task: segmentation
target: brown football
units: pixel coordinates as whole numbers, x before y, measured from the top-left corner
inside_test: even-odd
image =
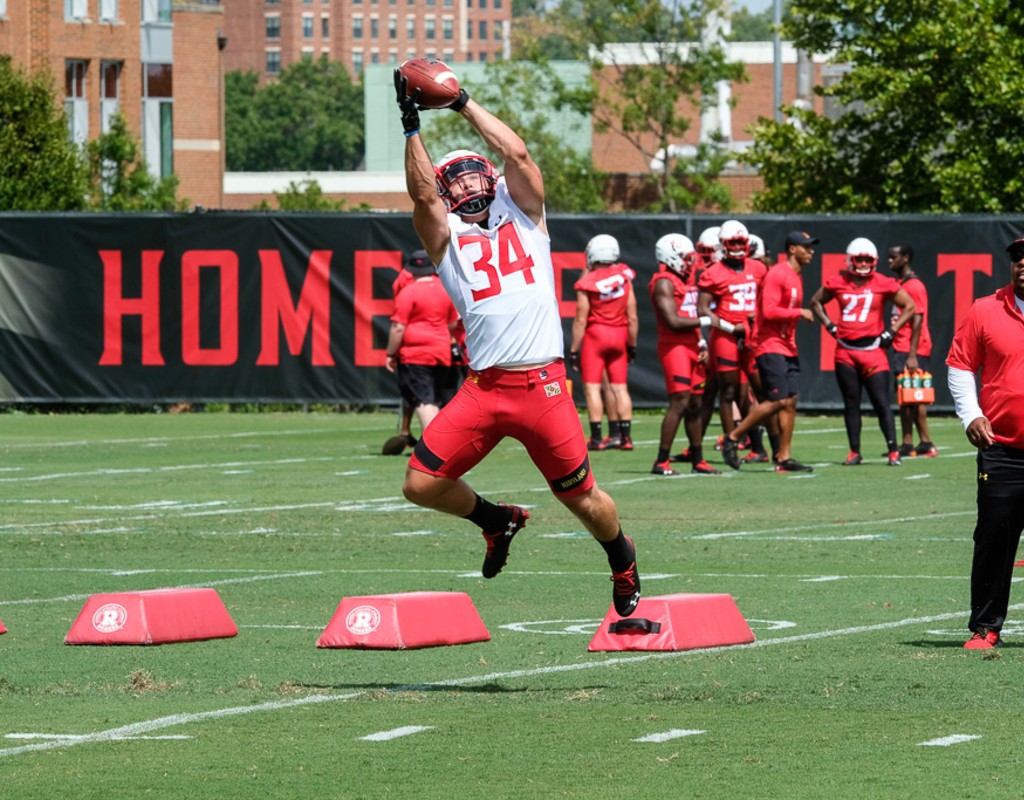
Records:
[[[446,63],[430,56],[406,60],[399,68],[407,80],[407,94],[412,97],[416,89],[421,90],[416,102],[421,108],[436,109],[445,108],[458,98],[460,91],[458,79]]]

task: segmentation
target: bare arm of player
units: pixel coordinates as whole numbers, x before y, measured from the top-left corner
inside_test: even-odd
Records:
[[[653,301],[656,312],[668,328],[672,330],[682,330],[700,328],[700,318],[683,317],[679,315],[671,282],[667,279],[655,281]]]
[[[836,325],[831,319],[825,310],[824,305],[833,299],[832,293],[821,286],[812,297],[810,302],[813,313],[829,333],[831,335],[835,337]]]
[[[398,352],[402,342],[406,326],[398,321],[392,321],[386,349],[386,361],[385,365],[387,370],[393,373],[398,362]]]
[[[906,361],[906,367],[911,370],[917,370],[919,366],[917,355],[922,327],[923,319],[923,314],[919,313],[915,313],[910,322],[911,328],[911,333],[908,354]]]
[[[891,325],[891,330],[895,333],[914,317],[916,310],[916,305],[906,289],[900,288],[893,298],[893,302],[897,307],[901,309],[901,313]],[[916,347],[912,352],[916,352]]]
[[[572,353],[579,353],[586,328],[586,323],[589,312],[589,297],[586,292],[577,290],[576,294],[577,302],[576,313],[572,325],[570,351]]]
[[[636,348],[638,340],[639,322],[638,317],[636,295],[633,289],[632,283],[627,283],[628,293],[627,307],[626,310],[628,335],[627,333],[627,346]]]
[[[546,233],[544,218],[544,190],[543,179],[540,169],[532,159],[522,138],[503,122],[474,101],[470,99],[459,113],[476,129],[488,146],[503,159],[502,169],[511,198],[526,215]]]
[[[406,137],[405,166],[407,190],[414,205],[412,219],[414,227],[433,264],[439,264],[448,246],[450,239],[450,232],[447,221],[447,210],[437,190],[437,185],[433,165],[419,134]]]

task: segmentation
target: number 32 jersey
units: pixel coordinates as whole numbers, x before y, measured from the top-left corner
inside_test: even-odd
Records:
[[[549,238],[511,199],[504,179],[500,177],[489,213],[489,227],[463,221],[457,214],[449,214],[450,243],[438,268],[438,273],[447,292],[465,324],[467,349],[472,369],[478,371],[495,366],[505,367],[546,363],[561,357],[564,349],[562,325],[555,290]]]

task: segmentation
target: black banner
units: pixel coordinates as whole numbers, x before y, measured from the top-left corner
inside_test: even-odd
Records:
[[[396,404],[399,397],[394,377],[383,368],[391,302],[390,287],[405,252],[418,247],[408,214],[308,214],[211,213],[183,215],[0,214],[0,402],[330,402]],[[886,272],[885,249],[901,241],[914,246],[914,268],[929,290],[937,407],[951,409],[943,364],[956,324],[975,297],[991,293],[1010,279],[1005,247],[1024,230],[1024,217],[823,217],[738,216],[776,254],[789,230],[804,229],[822,241],[804,279],[807,299],[827,276],[842,268],[846,243],[860,235],[873,240],[880,251],[879,271]],[[656,326],[646,287],[654,268],[653,243],[666,233],[679,231],[695,241],[705,226],[720,224],[722,218],[654,215],[552,216],[549,221],[566,334],[575,311],[573,284],[582,268],[585,243],[596,233],[608,233],[619,239],[623,260],[635,269],[640,315],[639,357],[629,376],[634,402],[639,408],[664,406],[663,380],[656,356]],[[816,325],[801,325],[799,339],[803,371],[801,408],[835,409],[841,405],[831,371],[831,339]]]

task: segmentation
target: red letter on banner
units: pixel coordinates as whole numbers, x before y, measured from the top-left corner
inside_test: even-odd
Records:
[[[941,276],[949,272],[954,272],[954,330],[959,327],[960,322],[974,300],[974,273],[980,272],[987,276],[992,276],[992,258],[990,254],[940,254],[937,259],[937,275]]]
[[[365,367],[384,366],[386,358],[385,348],[374,348],[373,333],[373,317],[378,316],[390,317],[393,311],[393,298],[377,299],[373,297],[373,278],[375,269],[387,269],[397,274],[402,269],[402,255],[400,251],[356,251],[354,259],[354,284],[355,346],[354,361],[355,365]]]
[[[100,251],[99,255],[104,266],[104,349],[98,365],[117,366],[122,365],[122,320],[125,315],[139,315],[142,319],[142,364],[148,366],[159,366],[165,363],[160,350],[160,337],[159,272],[163,251],[142,251],[141,298],[125,298],[122,293],[122,251]]]
[[[187,251],[182,258],[182,359],[184,364],[194,366],[224,366],[236,363],[238,358],[239,317],[238,284],[238,255],[231,251]],[[204,268],[216,270],[219,277],[220,296],[219,323],[219,348],[205,348],[201,347],[200,324],[201,295],[200,288],[200,270]]]
[[[261,350],[256,363],[260,366],[277,366],[279,362],[279,323],[284,330],[289,352],[293,355],[300,355],[307,330],[312,326],[312,366],[334,366],[330,350],[330,265],[331,251],[313,251],[297,306],[292,306],[290,290],[279,251],[261,250],[259,254],[262,266],[261,327]]]
[[[575,291],[572,291],[572,300],[565,300],[563,296],[563,284],[566,271],[582,273],[586,265],[584,253],[580,252],[552,252],[552,260],[554,271],[555,290],[559,306],[559,313],[562,318],[574,318],[576,313]],[[579,278],[579,274],[568,276],[571,278],[570,289]]]

